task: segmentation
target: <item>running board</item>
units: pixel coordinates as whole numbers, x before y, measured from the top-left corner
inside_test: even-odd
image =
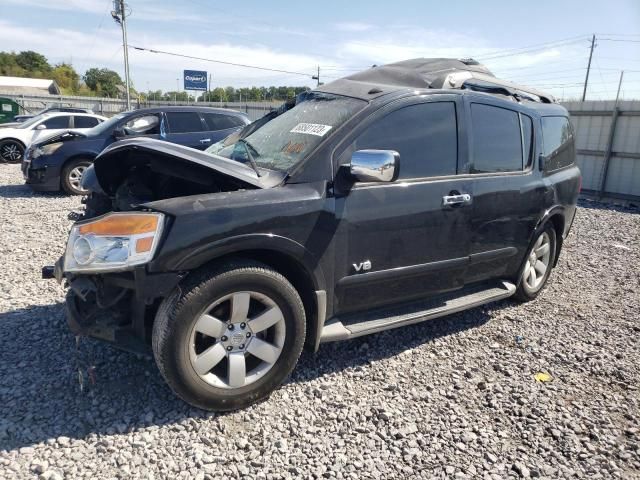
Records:
[[[501,281],[489,285],[485,284],[480,287],[466,288],[447,295],[423,301],[389,309],[371,311],[357,316],[351,315],[342,318],[336,317],[325,324],[322,330],[320,343],[349,339],[394,328],[413,324],[458,312],[512,296],[516,290],[516,285],[506,281]]]

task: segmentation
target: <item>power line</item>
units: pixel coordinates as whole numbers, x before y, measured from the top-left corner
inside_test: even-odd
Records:
[[[490,60],[507,57],[521,55],[525,54],[557,47],[569,45],[584,41],[586,37],[582,36],[571,39],[560,40],[553,42],[548,42],[544,44],[540,44],[537,46],[524,47],[517,49],[506,50],[502,53],[479,55],[474,58]]]
[[[621,39],[603,38],[598,38],[598,40],[605,41],[620,42],[639,43],[640,43],[640,38],[639,40],[631,39]]]
[[[311,75],[307,73],[297,72],[258,66],[231,62],[187,55],[170,52],[131,45],[129,45],[131,48],[152,53],[161,54],[185,58],[233,66],[274,72],[310,77]]]

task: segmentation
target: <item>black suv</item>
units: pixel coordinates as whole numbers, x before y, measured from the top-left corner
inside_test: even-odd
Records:
[[[131,349],[151,347],[161,373],[177,395],[203,409],[224,410],[242,407],[267,396],[294,368],[305,342],[312,351],[322,342],[343,340],[419,322],[512,296],[525,301],[536,297],[547,281],[574,218],[581,177],[576,165],[573,135],[567,111],[543,93],[496,79],[485,68],[470,60],[422,59],[378,67],[328,84],[308,93],[294,106],[256,128],[248,128],[204,153],[163,142],[134,139],[112,145],[97,158],[87,182],[92,185],[84,217],[72,227],[65,255],[42,275],[68,281],[67,313],[72,331]]]
[[[26,183],[37,191],[56,191],[63,190],[70,194],[86,194],[80,184],[83,173],[103,149],[117,140],[133,137],[142,137],[167,141],[199,149],[204,149],[235,131],[250,123],[248,117],[243,113],[231,110],[191,106],[169,106],[143,109],[118,114],[85,133],[69,130],[35,143],[25,152],[22,164],[22,170]]]

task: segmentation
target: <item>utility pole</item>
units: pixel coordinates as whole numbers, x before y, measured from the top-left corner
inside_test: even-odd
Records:
[[[129,71],[128,48],[126,22],[126,6],[124,0],[114,0],[113,5],[114,5],[114,9],[111,14],[114,20],[121,26],[123,39],[124,64],[125,72],[126,102],[126,109],[131,110],[130,91],[130,78]]]
[[[317,80],[317,84],[318,88],[321,84],[320,79],[320,68],[318,64],[317,69],[317,75],[313,76],[312,75],[312,80],[313,79]]]
[[[620,74],[619,83],[616,96],[615,105],[617,106],[619,101],[619,97],[621,89],[622,81],[623,83],[624,70],[622,70]]]
[[[593,34],[591,43],[590,52],[587,69],[584,85],[582,100],[583,102],[585,101],[589,77],[592,58],[595,45],[596,36]]]

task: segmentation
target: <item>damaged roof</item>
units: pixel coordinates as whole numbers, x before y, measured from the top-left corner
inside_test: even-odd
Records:
[[[509,95],[527,92],[538,97],[537,101],[541,101],[545,103],[552,103],[556,100],[548,94],[520,85],[498,79],[488,68],[472,59],[430,58],[419,58],[378,66],[374,66],[366,70],[339,79],[317,88],[317,91],[344,95],[369,100],[394,91],[410,88],[420,89],[465,88],[470,88],[472,84],[479,89],[502,88],[502,92],[491,92]],[[464,75],[454,82],[449,75],[468,71],[468,75]],[[532,96],[529,100],[537,100]],[[445,84],[447,78],[451,79]],[[471,83],[471,77],[475,78]]]

